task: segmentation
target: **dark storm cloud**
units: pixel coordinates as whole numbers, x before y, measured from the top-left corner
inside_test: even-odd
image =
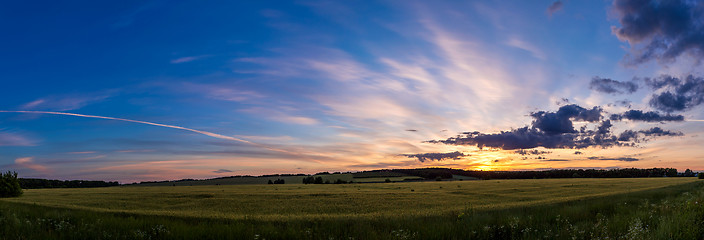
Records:
[[[572,133],[552,134],[548,134],[535,128],[524,127],[508,131],[503,131],[499,133],[488,134],[477,132],[468,133],[444,140],[439,140],[427,141],[433,143],[441,143],[453,145],[474,145],[480,148],[488,147],[491,148],[497,148],[506,150],[527,149],[542,147],[553,149],[560,148],[574,148],[579,149],[594,146],[606,147],[617,146],[625,146],[630,144],[618,142],[616,137],[609,134],[600,134],[599,131],[588,130]]]
[[[667,75],[661,75],[661,76],[653,78],[645,78],[644,81],[647,86],[654,90],[655,90],[669,86],[677,86],[681,84],[681,80],[678,78]]]
[[[638,141],[638,132],[630,130],[626,130],[620,134],[618,138],[618,141],[625,141],[623,142],[632,141]]]
[[[556,12],[562,9],[564,4],[563,3],[562,1],[555,1],[546,9],[546,13],[550,16],[551,16]]]
[[[628,162],[639,161],[639,159],[630,157],[609,158],[603,157],[588,157],[588,159],[593,160],[601,160],[618,161],[623,161]]]
[[[568,133],[575,133],[576,131],[573,127],[572,120],[580,121],[595,122],[600,121],[601,117],[602,109],[598,107],[595,107],[591,109],[586,109],[574,104],[570,104],[561,107],[555,112],[538,111],[530,114],[534,119],[532,124],[534,128],[536,128],[549,135]]]
[[[486,147],[494,149],[513,150],[518,154],[531,153],[538,150],[527,151],[522,149],[529,149],[540,147],[551,149],[580,149],[590,147],[598,147],[605,148],[617,146],[632,146],[644,139],[640,135],[651,136],[677,136],[672,132],[655,129],[638,131],[626,130],[619,134],[612,133],[611,129],[613,125],[610,119],[602,120],[602,109],[597,107],[589,109],[572,104],[560,107],[556,112],[541,111],[530,114],[534,119],[532,125],[497,133],[465,132],[459,135],[443,140],[432,140],[426,142],[454,145],[469,145],[476,146],[480,149]],[[614,120],[619,121],[625,118],[643,121],[681,121],[682,116],[662,115],[652,112],[630,111],[629,112],[612,116]],[[573,121],[583,121],[595,123],[594,129],[589,129],[585,125],[578,130],[573,128]]]
[[[646,130],[642,130],[639,132],[643,134],[646,136],[681,136],[685,135],[681,132],[678,132],[674,131],[664,130],[659,127],[653,127],[653,128]]]
[[[551,153],[550,151],[543,151],[535,149],[531,150],[520,149],[513,152],[517,153],[515,154],[526,155],[539,155]]]
[[[630,94],[638,90],[639,86],[633,82],[622,82],[606,78],[602,78],[598,77],[593,77],[590,83],[590,89],[600,92],[611,94],[617,94],[615,93],[621,94],[626,93]]]
[[[233,171],[225,169],[220,169],[212,172],[217,173],[226,173],[233,172]]]
[[[625,119],[633,121],[658,122],[675,121],[679,122],[680,121],[684,121],[684,116],[680,115],[672,115],[668,113],[664,115],[656,112],[651,111],[647,112],[643,112],[642,110],[630,110],[620,114],[612,114],[610,117],[611,120],[618,121]]]
[[[622,41],[627,41],[631,46],[629,60],[634,64],[639,64],[654,59],[665,63],[674,61],[679,56],[686,53],[700,61],[704,54],[704,6],[704,1],[672,0],[614,0],[613,8],[619,16],[620,27],[612,27],[612,33]]]
[[[646,78],[645,80],[646,84],[654,90],[661,90],[660,92],[653,95],[649,102],[650,106],[659,110],[669,112],[687,110],[704,103],[704,78],[690,75],[682,79],[666,75],[655,78]]]
[[[457,151],[453,152],[445,153],[433,153],[411,154],[402,154],[402,156],[405,156],[411,158],[417,158],[417,160],[421,162],[426,162],[424,161],[429,160],[440,161],[450,159],[455,159],[453,160],[459,159],[464,156],[469,156]]]

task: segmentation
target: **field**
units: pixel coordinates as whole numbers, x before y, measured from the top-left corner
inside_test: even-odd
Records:
[[[693,178],[642,178],[638,179],[569,179],[501,180],[305,185],[301,184],[192,186],[162,186],[150,187],[134,186],[84,189],[27,189],[21,198],[0,199],[0,233],[21,237],[22,232],[38,237],[84,238],[66,233],[55,226],[63,222],[75,230],[83,227],[85,232],[98,231],[99,235],[86,235],[85,238],[198,238],[239,238],[256,239],[307,238],[326,239],[457,239],[472,238],[587,239],[607,237],[612,239],[670,238],[685,234],[682,239],[701,239],[704,216],[704,182]],[[20,230],[18,235],[6,234],[13,230]]]

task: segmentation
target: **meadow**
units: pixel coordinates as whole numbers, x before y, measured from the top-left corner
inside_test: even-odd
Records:
[[[77,189],[27,189],[22,197],[0,199],[0,238],[13,239],[25,238],[120,239],[220,239],[225,238],[250,239],[529,239],[702,239],[704,226],[704,181],[692,178],[623,178],[619,179],[566,179],[498,180],[306,185],[302,184],[189,186],[163,186],[153,187],[135,186]]]

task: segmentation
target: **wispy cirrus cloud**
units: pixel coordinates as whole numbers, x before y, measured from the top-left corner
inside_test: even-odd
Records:
[[[261,116],[270,120],[284,123],[306,125],[315,125],[320,123],[318,120],[310,117],[290,114],[283,110],[279,110],[271,108],[256,107],[241,109],[238,111],[254,115]]]
[[[216,138],[240,142],[264,148],[273,151],[281,152],[290,153],[289,151],[270,147],[252,142],[242,139],[210,132],[198,130],[172,125],[163,124],[129,119],[100,116],[80,114],[60,112],[40,111],[10,111],[0,110],[0,113],[27,113],[40,114],[61,115],[78,117],[91,118],[122,121],[126,122],[130,122],[149,125],[169,128],[183,130],[200,134]]]
[[[67,111],[79,109],[91,104],[103,101],[114,95],[114,91],[104,91],[106,92],[91,94],[69,94],[53,95],[40,98],[24,104],[19,108],[27,110],[35,110],[58,111]]]
[[[28,137],[18,133],[3,129],[0,129],[0,146],[36,146],[36,140],[34,140]]]
[[[181,57],[174,59],[171,60],[170,63],[175,64],[185,63],[194,61],[206,58],[212,56],[210,55],[199,55],[195,56],[191,56]]]
[[[537,47],[516,37],[511,37],[506,43],[507,45],[527,51],[531,53],[533,57],[543,60],[546,60],[547,58],[546,54],[541,50]]]

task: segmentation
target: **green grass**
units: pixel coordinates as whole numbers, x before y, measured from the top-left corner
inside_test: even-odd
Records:
[[[0,199],[0,239],[34,238],[111,239],[158,239],[162,238],[211,239],[233,238],[240,239],[509,239],[592,239],[600,238],[619,239],[701,239],[704,219],[704,182],[691,178],[653,178],[649,179],[568,179],[512,180],[324,185],[253,185],[174,187],[120,187],[89,189],[47,189],[27,190],[22,198]]]

